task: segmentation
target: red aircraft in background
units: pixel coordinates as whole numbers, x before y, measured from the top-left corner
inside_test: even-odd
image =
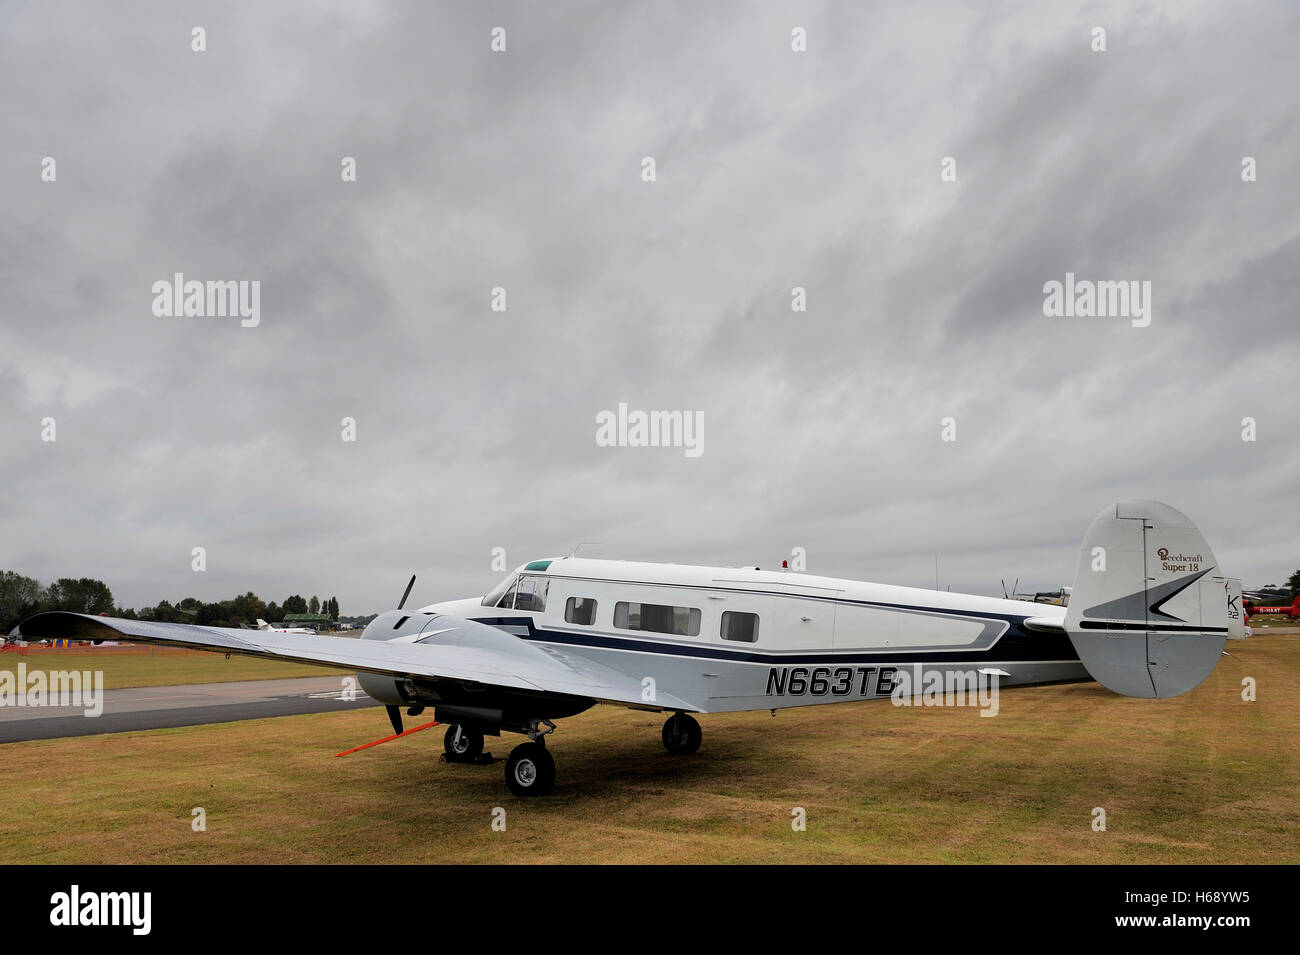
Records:
[[[1266,606],[1257,605],[1251,596],[1243,596],[1242,603],[1247,622],[1252,616],[1261,615],[1276,615],[1300,618],[1300,595],[1296,595],[1290,605]]]

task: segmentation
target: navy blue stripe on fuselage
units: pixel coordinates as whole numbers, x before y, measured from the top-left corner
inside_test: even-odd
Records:
[[[913,647],[850,651],[793,649],[784,651],[738,650],[716,646],[641,639],[590,632],[561,631],[537,628],[532,617],[478,617],[472,619],[513,633],[523,639],[560,645],[683,656],[727,661],[783,665],[808,660],[824,663],[852,663],[895,662],[901,659],[929,662],[978,662],[982,660],[1052,661],[1077,660],[1078,656],[1065,633],[1026,632],[1015,617],[984,615],[1009,622],[1011,628],[990,647],[978,650],[966,648],[926,650]]]

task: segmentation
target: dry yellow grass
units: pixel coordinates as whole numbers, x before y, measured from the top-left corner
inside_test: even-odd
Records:
[[[695,757],[671,758],[658,741],[661,716],[603,707],[562,723],[551,747],[559,766],[556,792],[550,799],[518,800],[505,791],[501,763],[480,767],[439,764],[441,728],[337,760],[331,754],[387,732],[381,709],[0,746],[0,862],[116,863],[121,862],[912,862],[1187,863],[1300,862],[1300,662],[1294,635],[1273,634],[1235,645],[1206,683],[1185,697],[1162,701],[1126,700],[1091,684],[1005,691],[997,718],[980,718],[974,709],[904,709],[876,702],[767,713],[703,717],[704,747]],[[1241,701],[1241,679],[1258,680],[1258,702]],[[807,832],[791,830],[792,808],[807,809]],[[207,811],[207,832],[191,831],[191,809]],[[487,743],[500,758],[520,739],[512,736]],[[493,808],[506,809],[506,832],[491,831]],[[1107,812],[1107,832],[1092,831],[1092,809]]]

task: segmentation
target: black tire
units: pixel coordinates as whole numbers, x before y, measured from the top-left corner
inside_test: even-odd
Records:
[[[551,790],[555,775],[555,762],[543,743],[529,742],[515,747],[510,754],[505,765],[505,778],[507,786],[514,795],[522,797],[547,795]]]
[[[484,746],[484,738],[483,734],[456,724],[451,724],[443,738],[447,762],[474,763],[482,753]],[[459,742],[455,739],[458,729],[461,733]]]
[[[665,723],[662,730],[663,743],[668,752],[675,755],[687,755],[695,753],[700,747],[702,740],[702,731],[697,721],[688,714],[679,712],[670,717]]]

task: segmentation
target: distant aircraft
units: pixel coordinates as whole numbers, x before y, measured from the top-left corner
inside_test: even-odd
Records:
[[[1064,586],[1055,591],[1045,592],[1016,592],[1011,594],[1009,599],[1060,606],[1068,606],[1071,588]]]
[[[518,796],[541,795],[551,790],[556,766],[544,742],[556,723],[602,702],[669,715],[660,736],[671,754],[692,754],[701,747],[702,731],[693,714],[764,710],[889,697],[909,682],[918,693],[924,675],[1022,686],[1095,680],[1115,692],[1132,697],[1163,698],[1185,693],[1201,683],[1216,666],[1228,637],[1244,637],[1239,581],[1223,576],[1204,537],[1182,513],[1157,501],[1133,500],[1110,505],[1097,516],[1084,536],[1068,607],[811,576],[804,573],[567,558],[534,561],[519,568],[485,596],[403,610],[414,576],[396,609],[380,615],[356,638],[327,636],[299,642],[276,630],[253,631],[97,617],[61,612],[38,614],[21,624],[25,637],[113,638],[309,662],[355,671],[367,694],[385,704],[395,733],[402,733],[402,707],[412,717],[433,706],[435,720],[449,725],[443,743],[449,762],[476,762],[487,736],[510,732],[528,736],[505,760],[506,785]]]
[[[1290,605],[1270,606],[1261,606],[1257,604],[1250,597],[1244,597],[1242,602],[1244,611],[1248,618],[1259,615],[1272,615],[1289,616],[1295,618],[1300,618],[1300,595],[1296,595]]]
[[[298,627],[290,628],[280,628],[274,627],[266,621],[259,618],[256,621],[258,631],[291,634],[315,635],[316,631],[309,628]]]

